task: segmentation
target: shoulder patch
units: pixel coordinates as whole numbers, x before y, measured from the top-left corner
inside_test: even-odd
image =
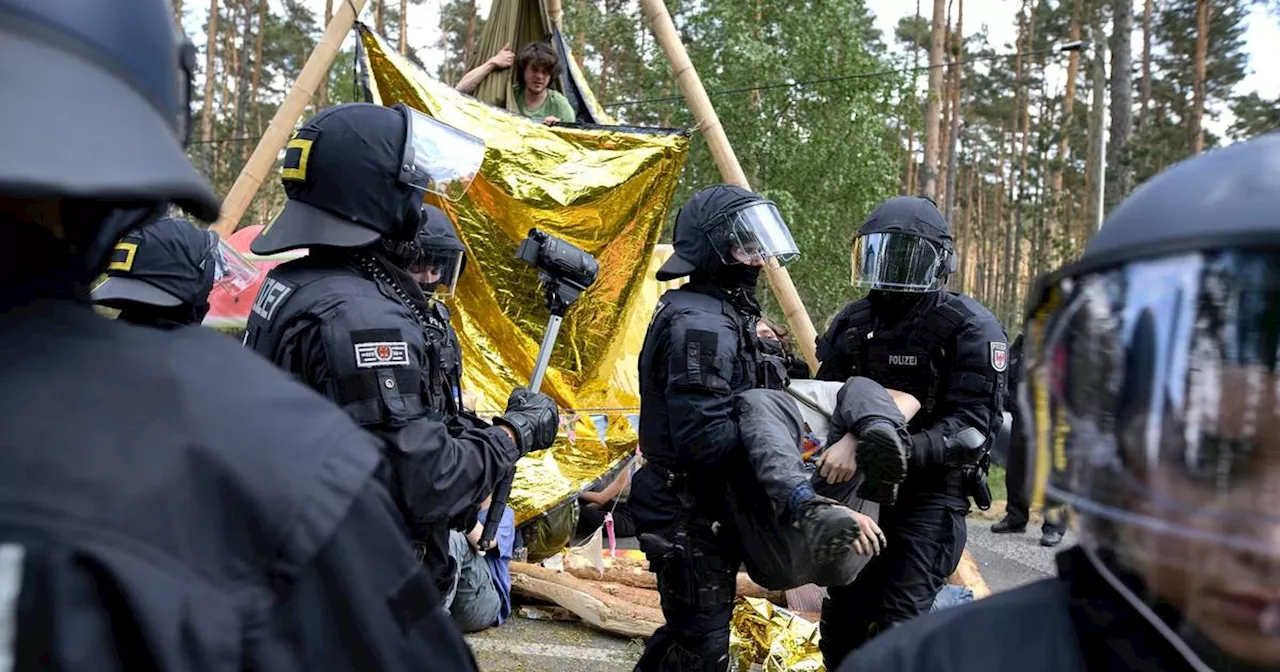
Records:
[[[254,313],[265,320],[270,321],[278,308],[282,305],[289,294],[293,291],[294,287],[268,275],[263,282],[251,308]]]
[[[1008,359],[1007,344],[1003,342],[989,341],[990,362],[993,369],[998,372],[1003,372],[1007,370]]]
[[[371,368],[401,366],[409,366],[408,344],[403,341],[372,341],[354,343],[356,363],[358,368]]]

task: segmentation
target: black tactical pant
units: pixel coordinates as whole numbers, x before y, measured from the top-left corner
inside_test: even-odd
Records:
[[[1029,460],[1025,424],[1022,420],[1020,412],[1014,412],[1006,474],[1007,496],[1006,518],[1013,524],[1024,527],[1029,520],[1030,504],[1027,489],[1028,484],[1027,471]],[[1065,533],[1066,524],[1064,507],[1046,502],[1042,532],[1047,535],[1052,532]]]
[[[929,611],[939,591],[957,567],[966,542],[967,532],[964,518],[968,503],[958,497],[940,494],[903,493],[896,505],[881,508],[879,523],[887,538],[886,550],[871,560],[851,585],[830,588],[822,606],[820,647],[828,670],[836,670],[847,655],[880,632]]]
[[[729,627],[741,554],[736,531],[724,505],[723,484],[695,483],[686,480],[656,497],[648,496],[653,488],[667,488],[665,480],[658,480],[654,469],[647,467],[636,474],[631,502],[640,501],[641,507],[636,511],[642,546],[656,575],[665,623],[649,640],[635,669],[639,672],[725,672],[728,662]],[[663,516],[650,505],[657,501],[672,502],[668,497],[674,488],[680,488],[679,509]]]

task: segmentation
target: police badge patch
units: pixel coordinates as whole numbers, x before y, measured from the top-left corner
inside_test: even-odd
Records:
[[[366,342],[354,344],[357,368],[370,368],[394,366],[405,366],[409,365],[408,347],[406,342]]]
[[[1007,367],[1007,344],[1003,342],[989,342],[990,358],[992,368],[998,372],[1004,372]]]

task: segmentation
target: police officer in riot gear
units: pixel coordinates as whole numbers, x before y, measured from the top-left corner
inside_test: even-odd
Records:
[[[677,214],[673,254],[657,273],[659,281],[689,276],[689,283],[662,296],[647,332],[639,363],[641,391],[639,442],[647,464],[634,477],[630,500],[643,546],[657,578],[666,624],[649,639],[637,671],[726,670],[730,621],[742,544],[726,504],[728,484],[758,483],[785,519],[801,527],[818,554],[850,553],[859,528],[849,512],[814,494],[796,450],[781,450],[763,457],[769,466],[753,473],[739,435],[735,394],[758,387],[780,386],[785,375],[780,360],[766,361],[759,348],[755,327],[761,313],[753,292],[764,263],[787,263],[799,253],[775,206],[748,190],[721,184],[696,193]]]
[[[420,669],[425,659],[440,669],[475,669],[470,652],[441,609],[434,587],[416,560],[387,487],[388,470],[377,441],[324,399],[209,329],[146,329],[96,315],[89,301],[89,283],[108,269],[116,243],[175,203],[204,221],[217,217],[218,199],[184,156],[192,57],[176,43],[171,8],[164,0],[116,0],[87,3],[0,0],[0,207],[8,257],[0,269],[0,557],[0,666],[15,669],[207,669],[232,665],[249,669]]]
[[[819,379],[841,381],[853,375],[871,378],[885,387],[911,394],[921,402],[921,409],[909,423],[910,441],[904,446],[909,470],[892,506],[883,506],[879,522],[889,540],[886,551],[872,560],[851,586],[831,587],[823,604],[821,646],[828,669],[835,669],[847,653],[887,628],[929,611],[934,598],[958,564],[966,541],[967,498],[985,487],[985,454],[982,446],[964,446],[965,428],[980,431],[978,444],[999,430],[1008,354],[1005,332],[990,312],[973,299],[944,291],[946,279],[955,269],[955,252],[946,221],[930,199],[897,196],[877,206],[860,229],[852,250],[853,285],[870,289],[869,296],[845,306],[818,341]],[[898,450],[888,442],[859,443],[858,465],[901,464],[899,455],[871,454],[879,450]]]
[[[213,231],[200,229],[184,218],[166,217],[127,233],[115,246],[104,279],[92,289],[92,298],[95,304],[119,310],[117,319],[135,324],[163,329],[200,324],[209,310],[209,295],[216,282],[232,291],[246,286],[256,279],[257,271],[243,259]]]
[[[1280,670],[1280,401],[1277,359],[1280,265],[1280,134],[1273,133],[1196,156],[1154,177],[1115,208],[1077,262],[1040,280],[1026,315],[1026,378],[1021,399],[1031,431],[1032,459],[1048,472],[1047,493],[1076,511],[1079,545],[1058,555],[1058,576],[907,624],[855,654],[841,670],[1010,672]]]
[[[358,423],[383,438],[395,469],[396,497],[414,540],[441,594],[448,594],[456,571],[448,555],[448,526],[484,499],[522,454],[550,446],[558,428],[558,410],[549,397],[522,389],[513,390],[505,413],[493,426],[449,435],[430,405],[425,377],[430,306],[417,281],[389,255],[386,243],[412,243],[420,226],[423,192],[429,190],[447,197],[460,197],[483,158],[482,142],[468,148],[465,135],[402,104],[392,108],[356,102],[327,108],[301,126],[290,143],[281,174],[288,199],[280,215],[250,244],[253,252],[266,255],[307,246],[308,256],[278,266],[269,273],[252,307],[244,344],[334,401]],[[452,175],[450,182],[437,182],[432,175]]]

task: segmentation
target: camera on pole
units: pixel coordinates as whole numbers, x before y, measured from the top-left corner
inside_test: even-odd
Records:
[[[539,269],[539,279],[550,315],[528,389],[534,392],[540,391],[563,317],[571,305],[597,278],[599,267],[596,259],[576,246],[535,228],[530,230],[515,256]],[[498,484],[487,513],[482,534],[478,545],[484,550],[491,548],[509,497],[514,475],[514,470]]]

